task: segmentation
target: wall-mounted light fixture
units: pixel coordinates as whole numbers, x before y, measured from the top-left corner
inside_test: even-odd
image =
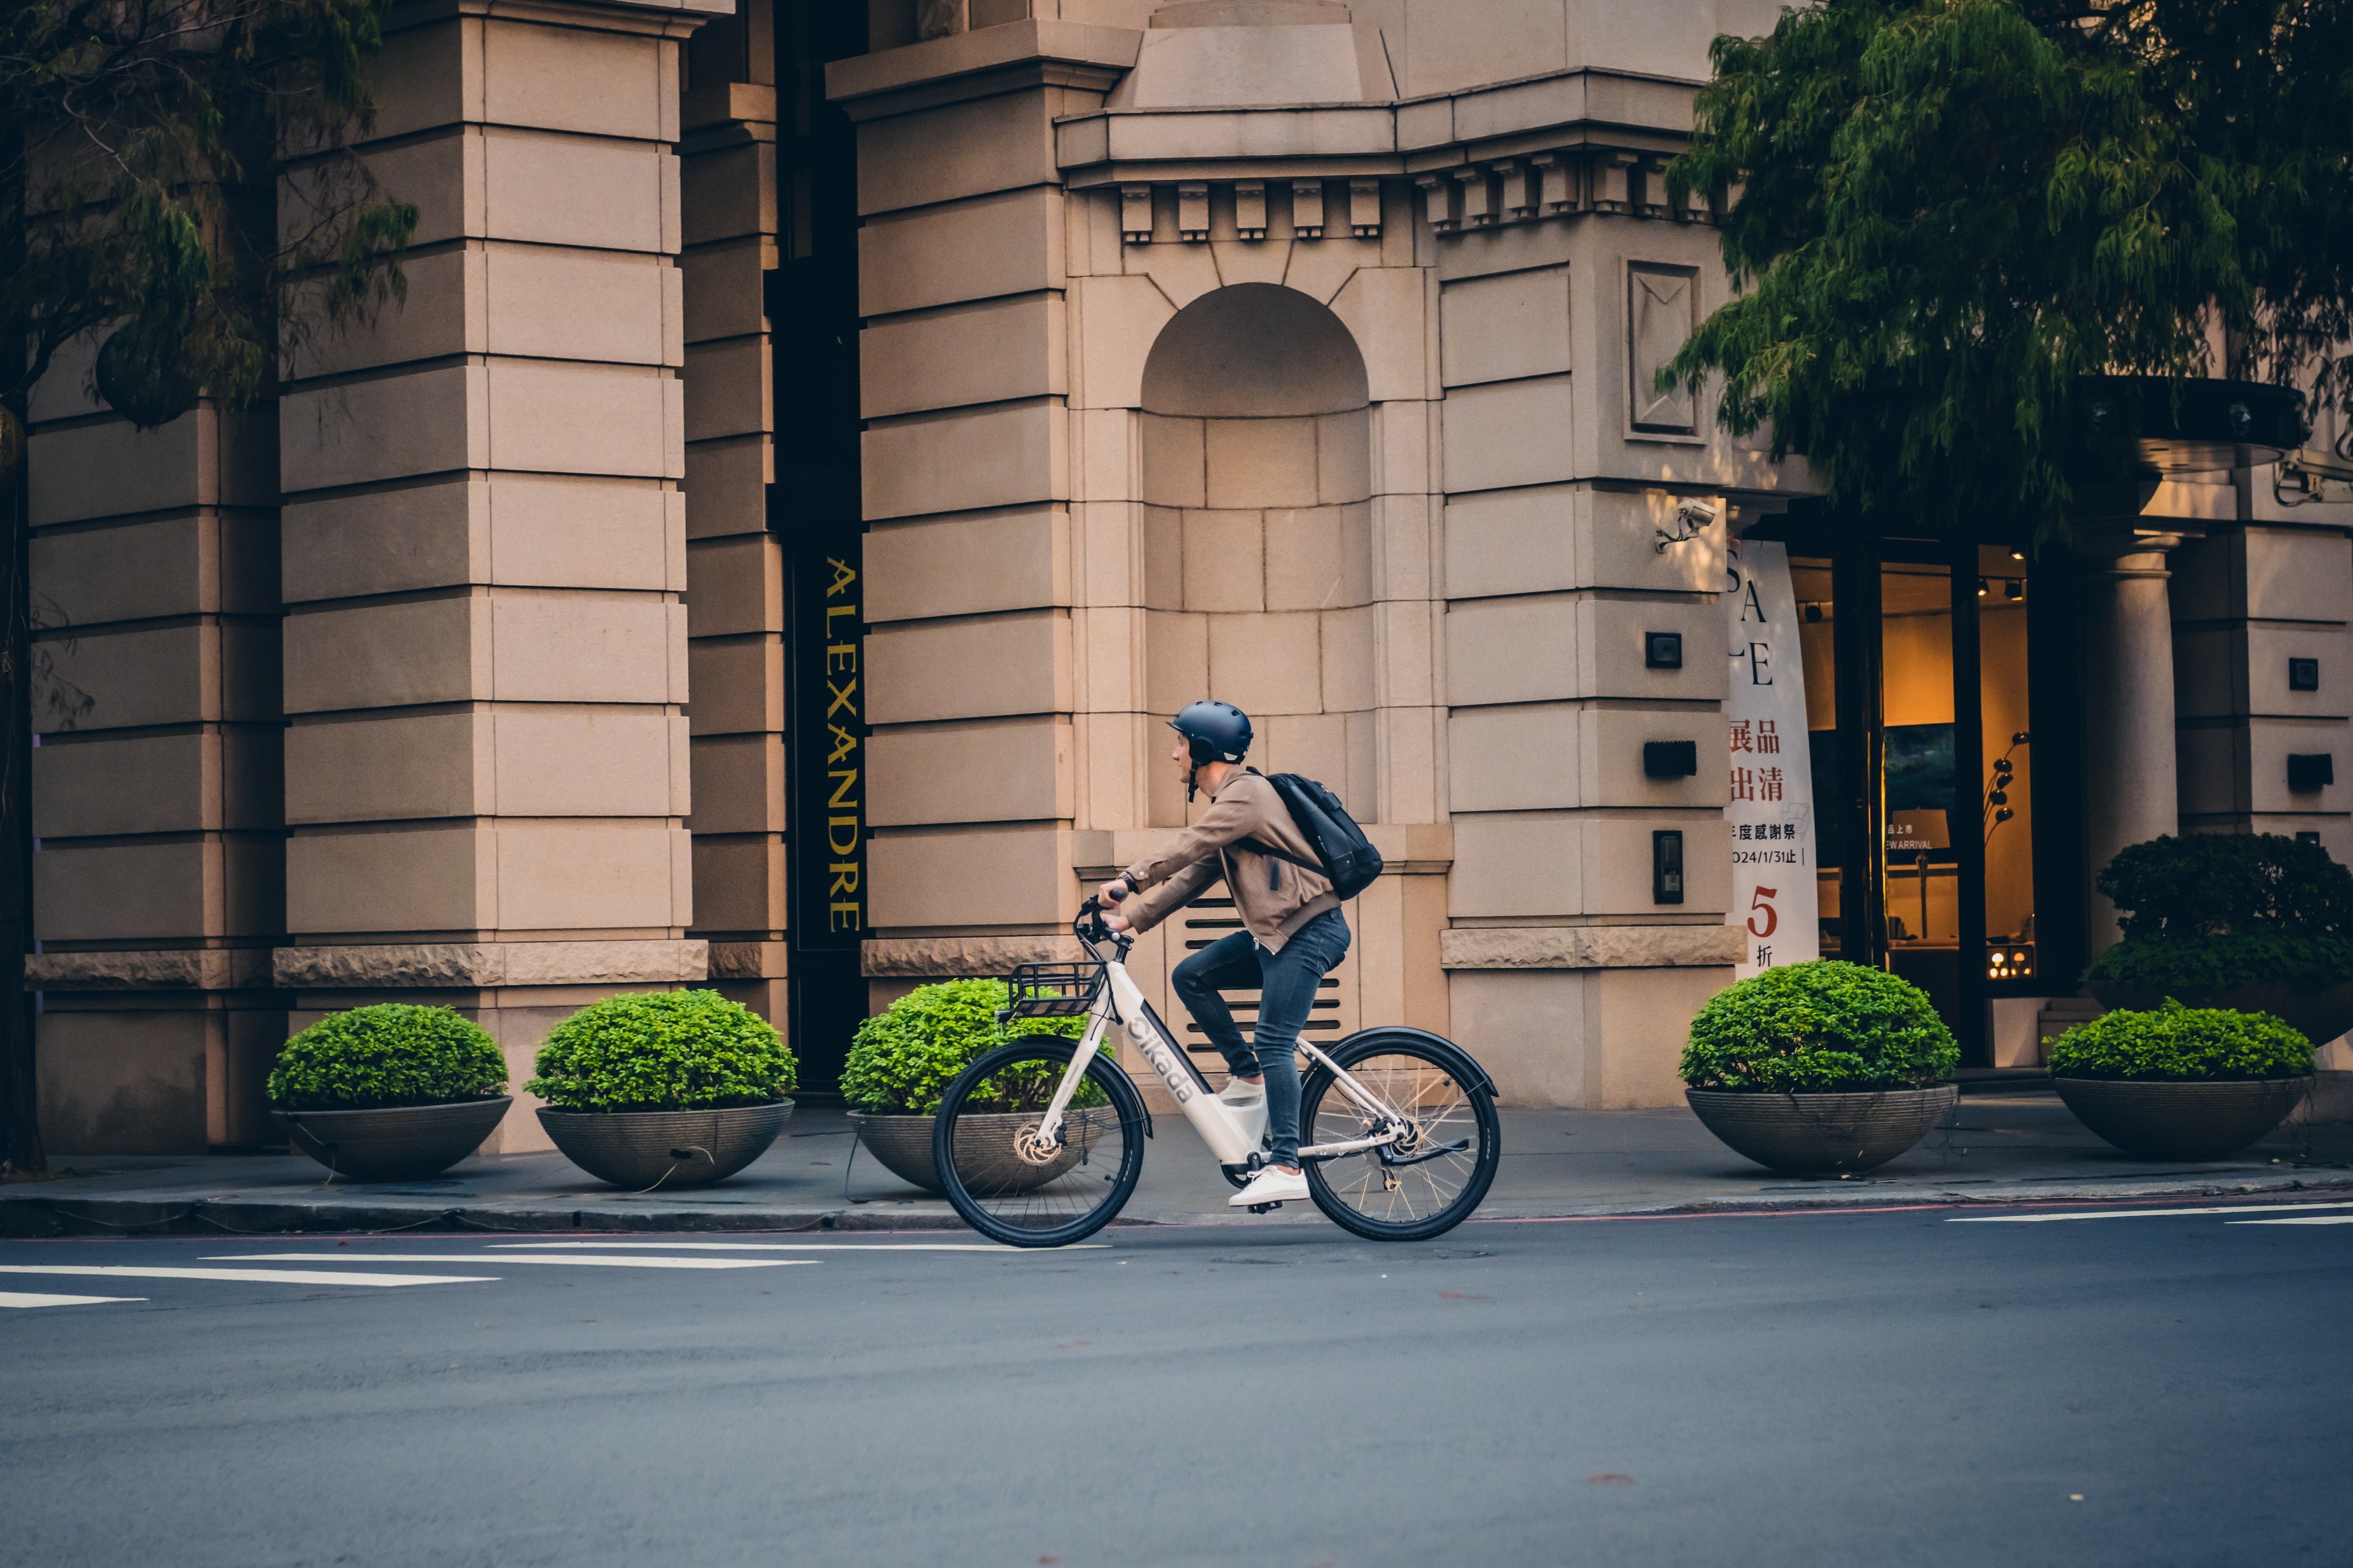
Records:
[[[1644,742],[1642,753],[1643,772],[1647,778],[1664,779],[1695,776],[1697,770],[1697,748],[1694,741]]]
[[[2316,691],[2319,687],[2319,660],[2316,658],[2292,658],[2288,659],[2288,689],[2294,691]]]
[[[2288,790],[2293,794],[2316,793],[2334,784],[2333,753],[2291,754],[2287,758]]]
[[[1679,669],[1683,668],[1683,640],[1680,632],[1646,632],[1644,636],[1645,667],[1655,669]]]

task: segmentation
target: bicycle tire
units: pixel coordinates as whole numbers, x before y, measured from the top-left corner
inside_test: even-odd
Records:
[[[1051,1081],[1057,1082],[1076,1051],[1076,1041],[1039,1034],[1024,1037],[975,1059],[943,1095],[934,1131],[934,1158],[944,1194],[960,1217],[980,1234],[1005,1245],[1028,1247],[1062,1247],[1083,1239],[1112,1221],[1131,1199],[1140,1175],[1144,1142],[1150,1126],[1140,1096],[1117,1063],[1099,1053],[1089,1064],[1082,1084],[1100,1087],[1106,1103],[1069,1113],[1075,1119],[1084,1116],[1074,1163],[1041,1182],[1028,1185],[1050,1162],[1025,1171],[1007,1157],[1008,1131],[997,1121],[983,1125],[976,1118],[1003,1119],[1018,1138],[1019,1115],[990,1102],[978,1088],[1024,1063],[1052,1064]],[[1114,1169],[1106,1175],[1092,1157],[1115,1139]],[[1071,1143],[1071,1123],[1065,1123],[1065,1147]]]
[[[1468,1135],[1475,1146],[1459,1154],[1433,1154],[1407,1163],[1381,1150],[1304,1163],[1311,1198],[1327,1217],[1358,1237],[1381,1241],[1423,1241],[1451,1229],[1475,1211],[1492,1185],[1500,1154],[1500,1127],[1487,1075],[1467,1053],[1440,1037],[1409,1028],[1376,1028],[1347,1037],[1328,1051],[1333,1060],[1376,1092],[1398,1100],[1406,1089],[1430,1111],[1427,1121],[1418,1117],[1417,1141],[1458,1141]],[[1338,1142],[1366,1131],[1365,1120],[1343,1093],[1335,1110],[1324,1105],[1338,1088],[1330,1069],[1318,1063],[1302,1089],[1303,1142]],[[1418,1208],[1418,1199],[1438,1199],[1440,1175],[1456,1185],[1432,1208]],[[1376,1197],[1370,1183],[1377,1177],[1383,1183]],[[1384,1209],[1379,1215],[1366,1211],[1375,1203]],[[1438,1094],[1446,1097],[1443,1104],[1429,1104]]]

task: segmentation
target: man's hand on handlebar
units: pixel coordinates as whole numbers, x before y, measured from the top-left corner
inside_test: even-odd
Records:
[[[1124,879],[1115,879],[1103,884],[1099,891],[1098,901],[1103,911],[1101,917],[1103,925],[1113,933],[1124,932],[1132,929],[1132,921],[1115,910],[1115,906],[1131,895],[1131,889]]]

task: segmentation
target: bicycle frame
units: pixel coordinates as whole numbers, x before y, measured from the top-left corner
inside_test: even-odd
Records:
[[[1088,1026],[1039,1126],[1040,1142],[1060,1142],[1064,1111],[1109,1028],[1115,1024],[1151,1068],[1221,1165],[1236,1169],[1252,1166],[1261,1153],[1232,1110],[1218,1099],[1187,1052],[1150,1005],[1124,965],[1130,940],[1113,935],[1109,951],[1082,932],[1081,942],[1105,968],[1105,980],[1088,1016]],[[1301,1148],[1302,1162],[1326,1160],[1396,1142],[1409,1132],[1412,1122],[1337,1065],[1311,1042],[1302,1038],[1297,1047],[1331,1074],[1343,1093],[1378,1125],[1381,1131],[1361,1139]]]

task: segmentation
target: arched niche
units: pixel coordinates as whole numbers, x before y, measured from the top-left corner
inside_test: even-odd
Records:
[[[1261,741],[1252,758],[1262,769],[1304,772],[1340,789],[1360,821],[1377,820],[1372,603],[1370,411],[1365,360],[1347,327],[1320,301],[1273,284],[1238,284],[1201,296],[1166,322],[1146,357],[1141,396],[1147,605],[1155,612],[1147,651],[1154,689],[1173,700],[1213,695],[1250,711]],[[1152,801],[1155,823],[1184,821],[1181,788]]]
[[[1150,351],[1142,379],[1142,405],[1148,413],[1199,417],[1265,417],[1323,415],[1364,408],[1368,401],[1366,363],[1348,329],[1332,310],[1305,294],[1274,284],[1243,283],[1215,289],[1190,303],[1166,324]]]

